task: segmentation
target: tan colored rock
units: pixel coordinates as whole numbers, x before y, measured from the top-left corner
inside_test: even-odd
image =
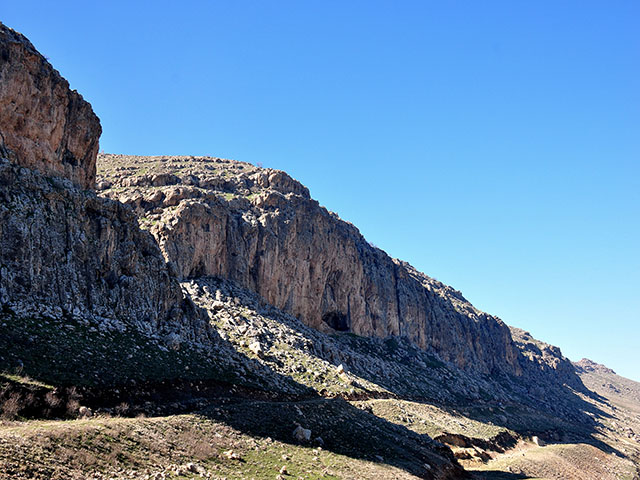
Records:
[[[224,452],[223,451],[223,455],[229,459],[232,460],[240,460],[241,458],[241,456],[232,450],[228,450]]]
[[[48,176],[61,176],[69,179],[75,184],[85,189],[93,188],[95,183],[96,159],[101,128],[99,120],[88,103],[75,91],[70,90],[68,83],[33,46],[25,37],[0,23],[0,155],[19,165],[35,169]]]
[[[252,342],[248,347],[251,352],[258,356],[262,356],[264,353],[262,346],[257,340],[256,342]]]
[[[546,445],[546,442],[539,437],[537,436],[533,436],[532,438],[532,442],[536,445],[541,447]]]
[[[115,198],[147,198],[153,188],[161,190],[165,196],[160,220],[150,227],[166,259],[174,265],[181,278],[193,278],[208,275],[230,279],[262,296],[267,302],[297,317],[307,324],[321,331],[347,331],[366,336],[403,336],[421,348],[433,352],[465,369],[486,372],[501,371],[518,375],[520,371],[517,351],[507,326],[498,319],[476,309],[457,291],[417,271],[408,264],[391,258],[385,252],[370,245],[354,226],[322,207],[310,197],[307,189],[284,172],[260,169],[244,163],[205,157],[138,157],[119,155],[99,155],[100,180],[113,183],[114,188],[100,194]],[[117,177],[122,168],[131,169],[129,178],[136,178],[138,171],[178,176],[181,184],[160,187],[130,186],[130,180]],[[141,218],[157,213],[155,204],[130,201]],[[204,178],[224,178],[224,183],[205,183]],[[185,186],[186,178],[200,186]]]

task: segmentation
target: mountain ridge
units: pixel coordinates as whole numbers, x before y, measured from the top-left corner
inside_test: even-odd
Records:
[[[370,245],[355,227],[319,205],[304,186],[283,172],[217,158],[97,155],[100,124],[92,110],[22,35],[0,24],[0,255],[0,478],[142,478],[152,480],[181,477],[198,478],[425,478],[429,479],[550,477],[636,480],[640,472],[640,387],[606,368],[586,361],[571,364],[558,349],[475,308],[458,292]]]
[[[431,348],[446,359],[465,367],[487,372],[494,369],[518,375],[520,371],[516,349],[503,322],[474,308],[458,291],[419,272],[407,263],[393,259],[384,252],[371,246],[354,226],[325,209],[309,196],[308,189],[282,171],[259,168],[245,163],[209,157],[144,157],[100,154],[98,162],[100,170],[98,184],[102,195],[132,206],[156,237],[167,260],[176,266],[180,277],[188,278],[204,274],[229,278],[260,294],[269,302],[301,318],[314,328],[352,331],[357,334],[378,336],[397,335],[406,336],[422,348]],[[457,339],[463,343],[455,351],[447,352],[448,339]],[[461,324],[468,320],[470,331]]]

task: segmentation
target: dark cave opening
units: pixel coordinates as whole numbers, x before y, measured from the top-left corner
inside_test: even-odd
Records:
[[[322,320],[328,325],[332,328],[337,331],[349,331],[349,324],[347,316],[339,312],[332,311],[334,312],[328,312],[323,315]]]

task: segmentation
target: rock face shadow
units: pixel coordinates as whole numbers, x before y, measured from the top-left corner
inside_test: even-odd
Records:
[[[453,458],[449,449],[425,435],[420,435],[357,408],[340,398],[329,399],[321,397],[312,389],[274,371],[262,363],[239,352],[229,358],[222,369],[215,370],[217,364],[208,364],[208,372],[197,370],[195,363],[209,360],[195,352],[166,351],[160,346],[146,348],[143,356],[158,364],[154,370],[137,355],[129,356],[117,350],[117,357],[101,360],[97,353],[103,348],[116,349],[119,336],[100,341],[79,335],[80,325],[67,318],[62,326],[51,319],[22,319],[6,313],[0,318],[0,344],[4,359],[15,358],[12,346],[2,341],[16,337],[16,331],[26,331],[29,341],[15,344],[22,358],[19,376],[32,384],[17,386],[13,383],[4,384],[0,396],[18,394],[25,403],[19,414],[35,417],[63,418],[77,414],[78,405],[87,406],[95,411],[127,416],[161,416],[191,412],[226,424],[243,433],[276,439],[285,443],[313,446],[322,444],[323,449],[349,457],[391,465],[422,478],[430,478],[435,471],[443,478],[464,478],[466,474]],[[299,442],[292,434],[298,424],[312,431],[310,442]],[[234,346],[214,332],[217,352],[236,351]],[[119,373],[120,382],[112,382],[113,378],[104,376],[102,382],[87,382],[115,367]],[[157,369],[167,367],[172,363],[181,363],[182,373],[166,368],[166,378],[159,378]],[[50,406],[51,392],[56,392],[55,400],[60,408]],[[0,362],[0,368],[14,367],[15,363]],[[72,342],[83,338],[82,348]],[[234,368],[242,364],[242,375]],[[12,376],[0,377],[0,383]],[[190,374],[185,374],[184,367],[189,367]],[[66,375],[61,377],[60,370],[66,370]],[[73,351],[73,358],[64,355]],[[134,336],[133,343],[142,341]],[[71,404],[76,413],[67,409]],[[133,332],[122,332],[128,337]],[[57,337],[50,335],[57,330]]]
[[[232,402],[222,405],[213,405],[200,412],[204,416],[226,424],[250,435],[273,439],[286,443],[321,448],[349,457],[387,464],[404,470],[421,478],[431,478],[436,473],[444,478],[468,478],[462,467],[458,465],[449,449],[426,435],[421,435],[355,407],[343,399],[330,399],[319,397],[302,401],[288,402],[250,401]],[[294,433],[298,425],[311,431],[308,441],[296,439]]]
[[[352,400],[380,398],[397,399],[438,406],[453,416],[461,416],[514,431],[526,438],[537,436],[548,442],[587,442],[609,453],[621,453],[595,437],[597,423],[611,416],[595,404],[607,400],[585,387],[573,369],[557,372],[546,370],[523,357],[522,362],[523,376],[518,378],[499,371],[492,376],[466,372],[440,360],[432,353],[418,349],[399,336],[383,339],[359,337],[350,333],[336,332],[330,336],[312,329],[295,318],[268,305],[258,296],[228,281],[210,277],[202,277],[190,281],[186,289],[195,303],[208,310],[214,307],[228,317],[235,315],[227,299],[239,299],[251,312],[242,314],[237,323],[227,319],[218,326],[236,347],[247,338],[259,338],[267,349],[276,343],[275,337],[288,344],[289,354],[259,360],[285,376],[297,379],[321,392],[323,384],[298,373],[303,363],[343,371],[340,375],[342,397]]]

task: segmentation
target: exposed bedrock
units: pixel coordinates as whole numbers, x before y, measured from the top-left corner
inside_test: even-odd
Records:
[[[185,157],[136,157],[117,155],[101,155],[99,161],[99,186],[105,195],[130,205],[137,211],[143,225],[153,233],[167,259],[183,279],[211,275],[230,279],[258,293],[269,303],[299,318],[312,327],[326,331],[349,331],[360,335],[384,337],[391,335],[403,336],[422,348],[431,351],[463,368],[487,373],[497,371],[520,375],[518,354],[507,326],[501,320],[477,310],[455,290],[417,271],[408,264],[394,259],[368,243],[354,226],[328,211],[311,198],[306,188],[283,172],[222,159]]]
[[[131,210],[120,204],[74,187],[68,180],[45,177],[35,171],[10,164],[6,159],[0,159],[0,304],[19,314],[35,314],[89,316],[125,322],[148,332],[172,332],[194,339],[199,328],[188,314],[177,279],[170,276],[163,257],[153,237],[147,232],[140,230]]]
[[[95,181],[96,159],[101,128],[99,120],[88,103],[74,90],[70,90],[68,83],[33,46],[24,36],[0,23],[0,155],[20,165],[37,170],[46,175],[63,176],[84,189],[93,188]]]
[[[88,316],[110,322],[125,322],[152,333],[165,332],[195,339],[204,328],[184,301],[179,283],[170,273],[154,238],[139,228],[135,215],[124,205],[100,197],[88,189],[94,187],[100,124],[89,103],[83,100],[24,36],[0,23],[0,305],[20,315]]]

